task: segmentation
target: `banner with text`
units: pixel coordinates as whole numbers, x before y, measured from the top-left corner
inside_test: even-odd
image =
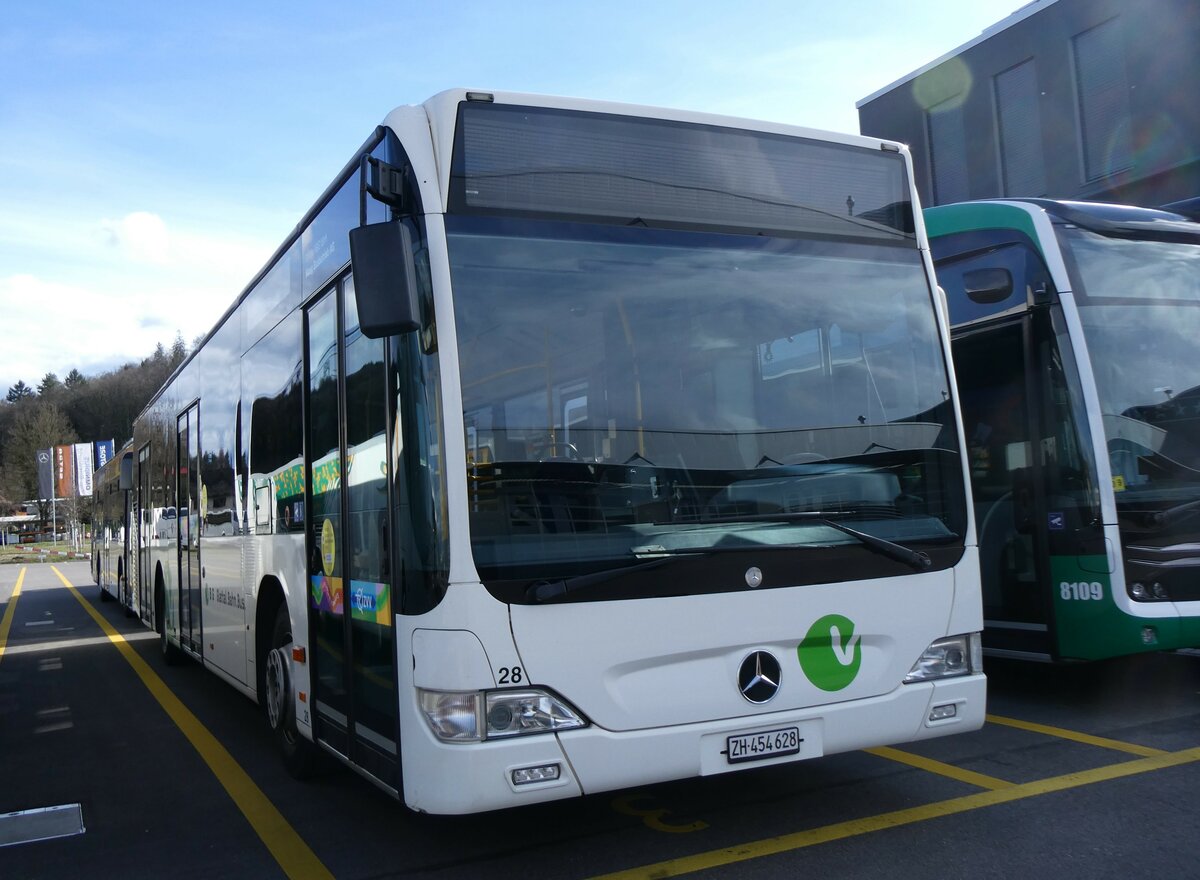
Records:
[[[82,497],[90,497],[93,493],[93,444],[89,443],[74,444],[75,485],[77,494]]]
[[[94,444],[95,452],[94,464],[97,471],[104,467],[107,462],[112,459],[115,451],[114,440],[107,440],[105,441],[98,441]]]
[[[74,447],[70,445],[59,445],[54,447],[54,482],[55,498],[70,498],[74,493],[74,468],[73,457]]]

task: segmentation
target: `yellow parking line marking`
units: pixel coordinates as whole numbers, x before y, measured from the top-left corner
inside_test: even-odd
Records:
[[[24,566],[19,571],[13,592],[6,605],[5,613],[0,621],[0,658],[3,657],[18,598],[20,594],[26,570]]]
[[[666,833],[688,833],[703,830],[709,827],[705,821],[696,821],[689,823],[673,823],[665,822],[663,818],[672,814],[668,809],[647,809],[632,806],[635,801],[652,800],[652,796],[644,792],[637,792],[616,798],[612,803],[613,809],[622,814],[641,819],[644,825],[650,829]]]
[[[889,747],[879,747],[862,750],[870,754],[960,781],[975,786],[991,790],[997,790],[1012,787],[1015,783],[972,771],[939,761]]]
[[[1178,752],[1167,753],[1008,787],[825,826],[598,876],[591,880],[659,880],[796,850],[824,843],[1037,796],[1200,761],[1200,747]]]
[[[52,569],[131,666],[143,683],[201,756],[249,822],[287,876],[291,878],[329,878],[333,876],[267,797],[218,740],[178,698],[132,647],[84,597],[53,564]]]
[[[1145,757],[1159,756],[1170,753],[1161,750],[1056,727],[988,714],[986,718],[987,722],[1043,734],[1112,750],[1120,751]]]

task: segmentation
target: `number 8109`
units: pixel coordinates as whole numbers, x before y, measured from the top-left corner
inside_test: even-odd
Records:
[[[1102,600],[1104,593],[1103,585],[1098,582],[1061,582],[1060,587],[1060,595],[1063,600],[1094,601]]]

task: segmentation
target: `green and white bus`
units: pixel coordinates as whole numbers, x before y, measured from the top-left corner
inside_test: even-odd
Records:
[[[1138,652],[1200,645],[1200,226],[1163,211],[1113,205],[1021,199],[948,205],[924,211],[938,278],[947,296],[978,530],[987,653],[1053,660],[1090,660]]]
[[[138,614],[158,627],[167,661],[191,658],[265,706],[288,766],[302,774],[315,747],[329,752],[417,810],[459,814],[790,761],[979,728],[985,716],[978,567],[944,313],[937,298],[906,149],[887,141],[693,113],[513,94],[455,91],[392,112],[136,422],[126,490],[135,493]]]

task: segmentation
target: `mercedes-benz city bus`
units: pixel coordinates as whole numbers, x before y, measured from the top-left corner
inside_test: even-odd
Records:
[[[128,443],[95,472],[91,508],[91,547],[92,565],[102,601],[118,600],[130,615],[140,608],[136,598],[136,565],[131,562],[137,546],[134,531],[137,514],[131,507],[132,499],[128,486],[121,482],[120,461],[132,459],[132,444]],[[130,464],[125,464],[127,481]]]
[[[290,768],[302,774],[316,743],[418,810],[447,814],[486,810],[973,730],[984,720],[978,567],[948,346],[905,149],[889,142],[693,113],[523,95],[454,91],[391,113],[137,421],[129,490],[170,529],[139,528],[139,563],[168,660],[190,656],[265,706]]]
[[[924,211],[938,277],[949,298],[955,366],[969,453],[982,574],[987,652],[1050,660],[1091,660],[1138,652],[1200,646],[1200,269],[1200,225],[1170,213],[1126,206],[1022,199],[943,206]]]

